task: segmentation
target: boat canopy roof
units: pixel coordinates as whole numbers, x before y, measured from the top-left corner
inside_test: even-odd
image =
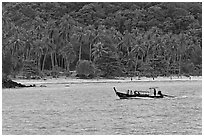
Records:
[[[148,89],[155,89],[160,87],[151,87]]]

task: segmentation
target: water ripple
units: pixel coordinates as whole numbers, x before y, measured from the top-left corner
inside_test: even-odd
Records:
[[[131,83],[119,83],[114,85],[115,86],[122,91],[129,89],[137,89],[142,90],[148,87],[157,86],[166,94],[178,96],[175,98],[157,99],[149,100],[122,100],[118,99],[112,89],[113,85],[106,83],[96,84],[71,85],[69,88],[64,88],[63,85],[55,87],[51,85],[50,86],[39,90],[38,88],[15,90],[3,90],[2,97],[2,130],[3,134],[31,134],[46,135],[50,134],[73,135],[129,135],[127,134],[136,135],[172,135],[176,134],[183,135],[192,134],[201,135],[202,131],[202,84],[200,81],[192,82],[178,82],[140,82],[139,84]]]

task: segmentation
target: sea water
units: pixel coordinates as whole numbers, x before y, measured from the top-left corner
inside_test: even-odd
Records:
[[[15,135],[18,134],[28,135],[35,134],[41,135],[45,134],[60,135],[66,134],[67,135],[124,135],[175,135],[202,135],[202,81],[186,80],[188,81],[144,82],[116,83],[100,83],[78,84],[70,84],[68,87],[67,84],[48,84],[47,87],[24,88],[14,89],[3,89],[2,94],[2,133]],[[137,90],[148,90],[149,87],[159,87],[163,94],[166,94],[176,96],[175,98],[169,98],[145,100],[141,99],[119,99],[115,94],[113,90],[114,85],[119,91],[124,92],[128,89]]]

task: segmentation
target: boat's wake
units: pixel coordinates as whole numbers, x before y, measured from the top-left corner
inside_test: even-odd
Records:
[[[175,97],[178,98],[188,98],[188,96],[178,96],[180,97]]]
[[[177,96],[173,97],[165,97],[168,99],[181,99],[188,98],[188,96]]]
[[[138,99],[151,100],[155,98],[153,98],[141,97],[131,97],[128,99]]]

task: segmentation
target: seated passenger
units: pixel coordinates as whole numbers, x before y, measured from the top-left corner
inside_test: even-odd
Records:
[[[158,91],[158,95],[162,97],[163,97],[163,93],[162,95],[161,91]]]
[[[138,92],[136,91],[134,91],[134,95],[138,95]]]
[[[129,90],[127,90],[127,94],[129,94]]]

